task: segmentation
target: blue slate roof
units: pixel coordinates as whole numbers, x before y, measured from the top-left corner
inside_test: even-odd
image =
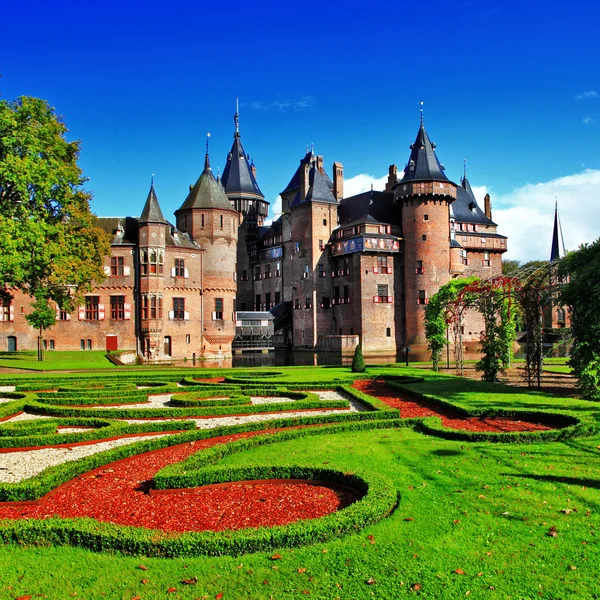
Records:
[[[486,225],[496,225],[492,220],[488,218],[478,205],[469,182],[465,174],[460,186],[457,186],[457,196],[456,200],[452,205],[452,209],[456,222],[471,223]]]
[[[411,181],[449,181],[444,172],[444,168],[440,163],[435,153],[435,145],[430,140],[422,122],[415,141],[411,146],[411,154],[408,162],[404,170],[404,175],[400,181],[404,182]]]
[[[230,152],[221,178],[221,182],[228,196],[243,197],[247,196],[264,200],[264,196],[261,191],[255,179],[249,157],[245,152],[241,142],[240,134],[236,131],[234,135],[234,141]]]

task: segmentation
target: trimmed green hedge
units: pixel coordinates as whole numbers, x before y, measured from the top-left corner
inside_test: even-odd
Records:
[[[262,431],[266,426],[271,429],[296,427],[300,425],[322,425],[317,427],[306,429],[290,429],[297,432],[310,431],[317,435],[335,431],[356,430],[375,428],[392,428],[400,426],[410,426],[411,422],[398,420],[398,411],[371,412],[325,415],[302,417],[273,419],[266,424],[261,422],[219,427],[207,430],[195,430],[154,440],[144,440],[85,457],[79,460],[50,467],[32,478],[15,483],[0,483],[0,501],[17,501],[38,499],[59,485],[90,470],[118,460],[142,453],[179,444],[240,433]]]
[[[24,448],[36,446],[47,446],[61,444],[74,444],[79,442],[100,441],[109,438],[140,433],[181,430],[195,430],[195,421],[152,422],[135,424],[129,424],[118,421],[91,419],[54,419],[17,432],[12,438],[5,434],[9,429],[4,429],[0,434],[0,448]],[[78,426],[94,427],[95,431],[61,434],[55,432],[58,426],[65,426],[69,427]]]
[[[6,543],[31,544],[74,545],[97,551],[118,551],[126,554],[167,557],[236,555],[269,550],[279,547],[296,547],[301,545],[319,543],[357,532],[389,515],[398,504],[398,495],[392,484],[387,480],[371,473],[348,473],[311,466],[287,466],[283,467],[251,467],[244,469],[229,469],[204,475],[204,480],[242,480],[252,478],[297,478],[326,480],[351,486],[364,494],[362,498],[342,510],[314,520],[302,520],[283,526],[253,528],[220,532],[209,531],[178,534],[110,524],[90,519],[0,520],[0,541]]]
[[[73,408],[46,405],[38,402],[30,402],[26,404],[27,411],[36,414],[59,417],[78,417],[124,419],[139,419],[156,417],[160,418],[218,416],[241,415],[294,410],[305,410],[319,408],[348,408],[348,401],[327,401],[326,405],[322,400],[306,400],[287,403],[279,403],[243,406],[233,412],[230,408],[220,407],[202,409],[186,408],[113,408],[101,409]]]

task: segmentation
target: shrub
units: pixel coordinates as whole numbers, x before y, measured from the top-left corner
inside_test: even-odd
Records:
[[[366,371],[366,367],[362,353],[361,346],[357,345],[354,353],[351,370],[355,373],[363,373]]]

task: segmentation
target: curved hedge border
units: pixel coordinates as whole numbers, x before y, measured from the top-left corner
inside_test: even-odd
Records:
[[[246,415],[295,410],[348,408],[347,400],[333,401],[322,401],[318,399],[316,400],[294,401],[287,403],[260,404],[240,407],[233,414],[231,409],[226,407],[204,408],[128,408],[124,407],[120,408],[95,409],[91,408],[74,408],[59,406],[52,406],[33,401],[26,403],[25,407],[28,412],[41,415],[59,417],[76,417],[126,419],[161,418],[186,417],[206,417],[238,415]]]
[[[14,501],[37,500],[58,486],[86,472],[118,460],[139,454],[179,444],[248,432],[265,431],[265,423],[259,422],[229,426],[223,426],[212,429],[196,430],[152,440],[146,440],[115,448],[73,461],[54,466],[31,478],[15,483],[0,483],[0,501]],[[411,426],[410,420],[398,420],[398,410],[384,412],[370,412],[324,415],[304,417],[274,419],[268,422],[269,429],[287,428],[282,433],[309,435],[319,435],[333,432]],[[301,429],[291,429],[297,426],[322,425],[317,427]],[[263,437],[271,437],[275,434],[269,433]]]
[[[179,430],[195,430],[195,421],[154,422],[130,424],[118,421],[91,419],[59,419],[49,421],[21,431],[11,437],[5,432],[11,429],[3,429],[0,438],[0,448],[24,448],[40,446],[52,446],[62,444],[75,444],[83,442],[96,441],[101,442],[105,439],[143,433]],[[94,431],[77,432],[64,434],[56,433],[56,429],[60,426],[72,427],[77,426],[94,427]]]
[[[398,504],[398,496],[392,484],[381,476],[370,473],[348,473],[312,466],[254,467],[221,470],[203,474],[204,481],[240,480],[274,478],[297,478],[326,480],[351,486],[364,494],[363,498],[339,511],[317,519],[297,521],[285,526],[263,527],[221,532],[208,531],[179,534],[111,524],[89,519],[8,520],[0,522],[0,541],[6,543],[68,545],[80,546],[96,551],[117,551],[127,554],[167,557],[237,555],[283,547],[292,547],[323,542],[359,531],[389,515]]]
[[[525,443],[555,441],[575,437],[583,437],[592,435],[600,431],[600,425],[591,419],[583,419],[576,415],[567,411],[549,411],[496,409],[470,410],[440,398],[419,393],[398,383],[393,379],[389,380],[385,378],[389,386],[417,398],[429,406],[454,412],[459,417],[489,418],[502,417],[540,423],[553,428],[548,430],[523,432],[475,432],[459,430],[443,427],[438,417],[430,417],[419,420],[416,429],[424,433],[447,439],[474,442],[515,443]]]

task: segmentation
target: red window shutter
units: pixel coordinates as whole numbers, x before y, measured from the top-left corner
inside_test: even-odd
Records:
[[[388,296],[387,298],[387,302],[390,303],[394,302],[393,301],[393,297],[392,296]]]
[[[377,267],[373,267],[373,272],[374,274],[378,274],[379,272],[379,268]]]
[[[127,303],[125,303],[124,306],[124,319],[126,320],[130,320],[131,318],[131,304]]]
[[[98,319],[100,320],[104,320],[105,318],[105,308],[103,304],[98,304]]]
[[[78,312],[78,319],[81,320],[85,320],[86,314],[86,306],[84,305],[79,305]]]
[[[14,323],[15,317],[14,305],[12,303],[9,307],[9,321]]]
[[[375,303],[379,303],[380,301],[380,297],[378,296],[374,296],[373,298],[373,302]]]

